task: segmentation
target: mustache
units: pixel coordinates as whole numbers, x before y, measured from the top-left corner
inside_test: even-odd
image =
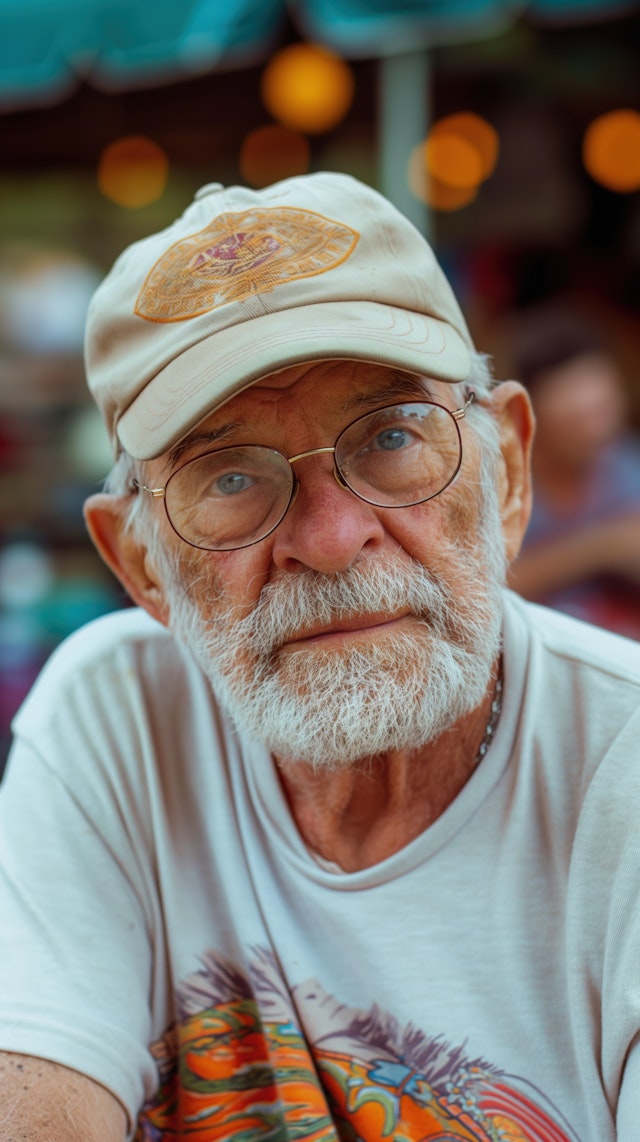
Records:
[[[273,580],[264,586],[252,611],[241,619],[232,620],[232,637],[235,643],[241,643],[254,654],[265,655],[274,653],[285,643],[315,624],[325,625],[366,614],[409,612],[428,623],[435,633],[444,635],[450,626],[456,603],[451,590],[444,580],[415,561],[393,568],[373,562],[354,565],[339,573],[327,574],[309,570]]]

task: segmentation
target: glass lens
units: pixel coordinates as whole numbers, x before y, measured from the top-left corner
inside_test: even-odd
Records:
[[[438,494],[450,483],[459,469],[461,457],[461,442],[457,422],[446,409],[438,405],[421,402],[391,406],[362,417],[343,431],[336,444],[336,465],[347,485],[360,497],[377,506],[408,506],[422,502]]]
[[[189,462],[169,478],[165,494],[166,510],[173,528],[190,545],[211,550],[225,550],[249,545],[265,537],[278,523],[286,511],[290,501],[293,485],[292,471],[285,457],[275,450],[266,447],[250,446],[221,449]]]

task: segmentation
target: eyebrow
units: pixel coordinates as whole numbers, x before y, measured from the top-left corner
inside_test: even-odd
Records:
[[[342,409],[346,413],[363,413],[385,402],[395,402],[408,396],[418,399],[430,399],[427,379],[412,375],[394,371],[384,385],[377,387],[372,391],[356,394],[346,399]],[[190,453],[204,451],[217,444],[222,443],[230,437],[249,430],[249,423],[244,420],[229,421],[217,427],[191,434],[176,445],[170,452],[168,458],[168,467],[172,470]]]
[[[354,395],[346,400],[343,407],[345,412],[365,412],[369,409],[386,401],[393,402],[400,400],[406,400],[408,395],[422,400],[430,398],[427,379],[412,375],[393,371],[390,379],[384,384],[371,391]]]
[[[168,467],[173,468],[189,453],[195,450],[205,449],[224,441],[228,437],[236,434],[247,429],[247,423],[243,421],[232,421],[215,428],[204,430],[191,434],[180,442],[168,453]]]

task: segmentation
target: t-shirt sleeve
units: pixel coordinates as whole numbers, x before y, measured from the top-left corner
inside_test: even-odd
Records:
[[[135,816],[139,795],[126,790],[117,758],[127,740],[131,747],[130,717],[112,692],[106,703],[93,700],[104,688],[104,676],[64,670],[61,684],[53,667],[17,720],[17,734],[0,793],[0,1048],[50,1059],[86,1074],[112,1091],[125,1106],[132,1121],[157,1080],[155,1065],[146,1045],[152,1040],[151,997],[156,984],[156,958],[151,952],[158,932],[151,891],[153,873],[142,838],[146,823]]]
[[[577,1039],[584,1054],[590,1056],[595,1081],[600,1077],[618,1125],[617,1142],[634,1142],[640,1121],[640,865],[637,822],[640,803],[640,766],[637,761],[640,719],[639,710],[618,735],[594,776],[584,802],[574,842],[568,897],[568,937],[574,976],[579,983],[573,1011]]]
[[[638,1135],[638,1126],[640,1122],[640,1034],[627,1059],[622,1085],[618,1102],[616,1124],[616,1134],[617,1142],[636,1142]]]

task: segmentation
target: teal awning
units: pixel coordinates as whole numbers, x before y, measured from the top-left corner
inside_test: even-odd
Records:
[[[638,0],[288,0],[168,0],[0,0],[0,106],[25,106],[61,99],[80,79],[100,88],[119,89],[177,81],[210,71],[260,63],[277,44],[287,14],[293,19],[302,36],[335,48],[348,57],[389,55],[499,32],[521,15],[544,22],[566,23],[624,15],[640,9]]]
[[[242,66],[262,58],[278,35],[284,12],[283,0],[0,0],[0,101],[40,102],[61,97],[81,79],[95,86],[116,89],[174,81],[224,67]]]

